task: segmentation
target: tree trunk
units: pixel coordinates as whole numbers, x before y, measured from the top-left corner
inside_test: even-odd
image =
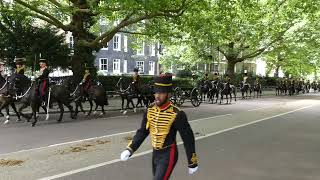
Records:
[[[74,51],[74,55],[72,56],[71,63],[73,75],[76,81],[78,82],[82,80],[84,73],[85,67],[86,65],[89,69],[91,74],[92,73],[95,74],[94,63],[94,57],[92,54],[92,49],[87,47],[83,47],[78,45],[76,45]]]
[[[280,67],[281,66],[277,65],[275,71],[274,76],[278,78],[279,76],[279,71]]]
[[[234,72],[236,61],[237,60],[232,60],[228,59],[227,67],[227,71],[226,72],[231,78],[235,76],[235,70]]]

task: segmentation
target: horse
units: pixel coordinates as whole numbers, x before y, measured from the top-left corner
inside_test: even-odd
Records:
[[[65,79],[62,84],[71,92],[70,95],[71,99],[75,102],[75,116],[77,116],[79,112],[79,107],[82,113],[83,112],[87,116],[91,115],[93,108],[93,103],[95,103],[94,114],[95,114],[99,106],[100,106],[102,111],[100,115],[104,115],[105,113],[104,107],[105,105],[109,105],[107,94],[105,89],[101,84],[97,83],[97,85],[93,85],[88,88],[89,89],[84,89],[84,85],[76,82],[74,77],[70,77],[66,79]],[[83,108],[82,103],[86,102],[87,100],[90,104],[90,108],[88,112],[86,113]]]
[[[222,82],[218,81],[212,81],[211,83],[211,87],[208,93],[209,97],[209,100],[213,103],[217,103],[219,96],[219,84]],[[216,97],[216,101],[215,99]]]
[[[240,84],[240,90],[242,94],[242,99],[244,99],[248,98],[248,91],[250,93],[250,97],[251,97],[252,91],[250,84],[242,82]],[[243,94],[247,93],[246,94],[246,95]]]
[[[212,82],[209,81],[209,80],[205,80],[200,83],[199,84],[200,88],[200,92],[202,95],[203,100],[205,101],[206,97],[207,97],[210,102],[211,98],[210,100],[210,95],[209,93],[212,88]]]
[[[124,78],[120,77],[116,85],[116,91],[119,95],[121,98],[122,103],[120,112],[123,112],[123,114],[127,114],[127,109],[129,109],[131,104],[133,108],[133,111],[136,112],[136,107],[138,107],[139,104],[141,108],[144,105],[146,107],[154,101],[153,86],[151,81],[149,84],[141,85],[139,89],[135,89],[137,88],[131,83],[129,84],[127,88],[125,88]],[[137,98],[137,103],[136,105],[133,103],[133,99],[134,99]],[[127,102],[126,106],[124,109],[124,104],[126,100]]]
[[[229,103],[229,99],[228,96],[230,96],[230,103],[231,105],[232,97],[232,91],[230,83],[220,83],[219,91],[220,93],[220,105],[223,101],[223,97],[226,96],[227,101],[226,105],[227,104]]]
[[[39,108],[42,107],[47,115],[46,120],[48,120],[49,116],[48,112],[50,105],[55,102],[59,104],[58,105],[60,110],[60,115],[57,121],[59,124],[62,120],[64,111],[64,104],[70,111],[70,118],[75,119],[73,108],[70,104],[72,102],[72,98],[70,96],[70,91],[65,86],[61,85],[52,85],[49,89],[48,101],[45,106],[41,105],[41,98],[38,94],[38,87],[37,83],[33,77],[30,79],[24,75],[19,74],[15,74],[15,78],[14,85],[18,91],[22,92],[22,95],[18,97],[22,105],[18,111],[21,116],[27,119],[28,123],[33,116],[34,120],[32,123],[32,127],[36,126],[38,116]],[[29,106],[31,106],[32,114],[28,115],[25,114],[21,111]]]
[[[291,85],[290,83],[288,88],[289,94],[289,96],[293,96],[294,95],[296,90],[295,87],[295,83],[291,83]]]
[[[262,94],[262,88],[260,82],[255,83],[253,86],[254,96],[254,98],[256,93],[257,95],[257,99],[260,95],[261,98]]]
[[[5,80],[1,75],[0,80],[0,113],[3,108],[7,109],[6,110],[6,121],[3,123],[5,124],[9,123],[10,117],[9,109],[9,105],[11,106],[18,118],[17,121],[19,121],[21,120],[20,115],[17,110],[14,102],[15,102],[16,99],[14,98],[15,94],[12,92],[14,92],[12,84],[13,80],[14,77],[7,77]],[[2,113],[1,114],[4,116]]]

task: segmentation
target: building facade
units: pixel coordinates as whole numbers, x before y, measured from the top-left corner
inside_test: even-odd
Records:
[[[137,48],[132,48],[133,44],[132,40],[129,37],[130,35],[122,33],[117,33],[105,46],[95,53],[95,65],[98,70],[98,75],[114,75],[129,74],[133,73],[135,67],[139,68],[139,74],[150,75],[154,75],[159,74],[159,60],[161,45],[158,43],[139,42]],[[71,34],[67,34],[67,42],[72,50],[74,44],[73,38]]]

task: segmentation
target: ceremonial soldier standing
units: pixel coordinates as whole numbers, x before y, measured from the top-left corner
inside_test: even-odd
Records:
[[[48,69],[47,64],[47,60],[45,59],[40,59],[39,62],[40,67],[40,71],[37,77],[38,83],[38,94],[40,97],[42,101],[41,106],[45,106],[46,104],[48,91],[49,81],[49,75],[50,71]]]
[[[24,75],[25,70],[24,61],[25,63],[25,58],[15,58],[14,63],[15,61],[16,68],[15,72],[16,74],[20,74]]]
[[[126,161],[140,146],[146,137],[150,134],[151,138],[151,143],[153,147],[153,157],[152,164],[153,180],[168,180],[178,160],[178,154],[176,140],[177,130],[179,132],[183,141],[187,156],[189,170],[189,174],[192,174],[196,172],[198,168],[198,164],[195,149],[195,139],[191,128],[188,122],[186,114],[170,102],[170,94],[172,91],[172,76],[169,74],[163,74],[163,75],[155,77],[155,85],[154,89],[155,93],[155,103],[148,107],[147,111],[144,115],[140,129],[138,129],[132,141],[128,145],[126,150],[121,153],[121,160]]]

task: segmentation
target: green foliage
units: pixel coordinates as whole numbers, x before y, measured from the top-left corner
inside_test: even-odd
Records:
[[[26,12],[22,11],[20,15],[15,12],[19,10],[19,8],[13,9],[14,10],[1,8],[0,27],[0,57],[7,58],[8,64],[14,65],[13,61],[15,57],[26,57],[27,59],[26,65],[30,67],[34,67],[35,55],[38,61],[40,53],[42,58],[46,58],[49,62],[50,66],[55,67],[59,66],[63,68],[67,68],[69,60],[70,51],[65,42],[65,38],[64,34],[58,34],[58,30],[54,28],[45,26],[47,27],[40,28],[32,24],[32,19],[28,18],[25,14]]]

